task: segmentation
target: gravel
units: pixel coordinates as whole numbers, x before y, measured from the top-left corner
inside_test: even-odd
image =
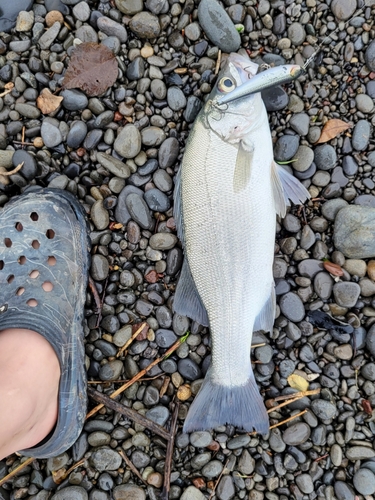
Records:
[[[375,47],[373,28],[373,7],[369,6],[344,25],[363,3],[347,0],[286,2],[262,0],[255,2],[105,0],[15,0],[2,4],[0,18],[0,108],[0,168],[10,170],[24,162],[18,173],[0,179],[0,206],[31,185],[62,187],[79,199],[88,215],[93,246],[90,273],[102,304],[101,318],[97,317],[97,305],[89,289],[85,307],[85,341],[86,363],[91,386],[108,395],[159,357],[189,330],[189,338],[175,351],[119,396],[118,401],[168,429],[175,401],[181,398],[172,467],[170,499],[206,500],[215,488],[216,499],[283,500],[297,498],[352,500],[375,494],[372,408],[375,404],[375,237],[375,153],[373,144]],[[261,345],[252,350],[255,378],[266,401],[296,393],[287,380],[292,375],[302,376],[317,393],[270,412],[271,426],[292,418],[264,436],[244,433],[229,425],[185,435],[180,427],[210,365],[210,341],[208,329],[173,312],[173,299],[184,256],[173,219],[173,194],[175,178],[192,124],[216,81],[215,68],[219,56],[245,47],[254,61],[271,65],[303,64],[322,41],[321,52],[297,81],[262,92],[272,133],[275,159],[302,181],[314,199],[302,207],[290,206],[284,219],[278,220],[275,246],[276,316],[272,334],[254,333],[252,343]],[[20,475],[0,487],[0,499],[18,498],[91,500],[158,499],[162,490],[166,442],[139,425],[105,408],[87,422],[79,439],[69,451],[51,460],[37,460]],[[74,46],[89,41],[109,46],[120,64],[116,83],[100,96],[91,97],[81,89],[60,89]],[[36,103],[42,89],[64,98],[55,113],[43,114]],[[341,119],[353,127],[323,143],[316,143],[330,119]],[[51,475],[68,469],[83,458],[84,462],[57,486]],[[20,463],[19,456],[0,461],[0,478]],[[126,350],[126,356],[117,354],[128,343],[143,320],[148,324]],[[145,483],[123,463],[123,452],[134,463]]]

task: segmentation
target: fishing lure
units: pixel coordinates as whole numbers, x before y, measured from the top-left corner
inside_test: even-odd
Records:
[[[236,88],[230,78],[222,78],[218,83],[218,89],[222,94],[217,96],[212,104],[218,108],[221,106],[238,99],[276,86],[292,82],[306,73],[309,65],[315,58],[326,41],[342,27],[338,26],[330,35],[326,36],[318,47],[314,52],[307,60],[303,66],[297,65],[282,65],[269,68],[262,72],[257,74],[241,85]],[[366,6],[366,5],[354,13],[352,17],[345,22],[345,26],[352,19],[363,11]]]

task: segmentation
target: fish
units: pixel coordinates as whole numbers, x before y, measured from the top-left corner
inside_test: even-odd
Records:
[[[309,198],[309,193],[299,181],[274,161],[271,134],[266,110],[260,94],[256,93],[219,107],[213,102],[218,95],[231,92],[254,76],[259,68],[247,56],[231,53],[207,101],[197,117],[189,134],[180,168],[175,178],[174,215],[178,235],[184,250],[184,259],[173,302],[174,311],[210,328],[212,360],[200,389],[190,407],[182,431],[208,430],[223,425],[230,424],[240,429],[266,434],[269,429],[269,419],[252,370],[250,352],[253,331],[261,330],[268,332],[273,329],[276,307],[274,283],[272,270],[274,255],[276,215],[284,216],[290,203],[300,204]]]

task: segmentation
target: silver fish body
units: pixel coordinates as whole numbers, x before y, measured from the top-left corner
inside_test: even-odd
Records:
[[[176,186],[175,201],[175,215],[179,234],[184,246],[185,259],[174,301],[175,311],[210,327],[212,343],[212,362],[201,389],[191,406],[183,428],[185,432],[216,427],[228,423],[249,431],[254,429],[262,433],[268,432],[268,416],[254,379],[250,358],[252,331],[261,329],[271,331],[275,313],[275,298],[272,271],[276,217],[277,212],[285,212],[287,201],[280,179],[275,177],[272,143],[266,110],[259,93],[229,105],[225,113],[218,112],[212,102],[217,92],[216,88],[197,118],[189,137]],[[223,74],[238,85],[256,73],[256,65],[241,56],[231,54]],[[290,196],[296,201],[307,198],[308,194],[300,183],[291,176],[294,193]]]

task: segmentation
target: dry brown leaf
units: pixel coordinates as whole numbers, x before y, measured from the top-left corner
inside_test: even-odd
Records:
[[[59,108],[60,104],[63,99],[63,97],[53,95],[48,88],[44,88],[41,92],[37,99],[37,106],[43,114],[49,114],[55,111]]]
[[[112,51],[106,46],[90,42],[91,43],[83,43],[77,46],[73,52],[66,72],[64,77],[63,86],[65,89],[79,88],[90,96],[96,96],[100,95],[108,89],[115,82],[118,75],[118,63]]]
[[[293,374],[288,377],[288,382],[291,387],[300,391],[305,391],[309,388],[309,384],[306,379],[297,374]]]
[[[338,277],[343,276],[344,273],[342,268],[337,264],[333,263],[330,261],[327,260],[323,262],[323,266],[327,272],[328,271],[331,274]]]
[[[352,125],[343,121],[339,119],[330,119],[323,127],[321,135],[319,139],[315,144],[323,143],[327,142],[336,137],[345,131],[352,127]]]

